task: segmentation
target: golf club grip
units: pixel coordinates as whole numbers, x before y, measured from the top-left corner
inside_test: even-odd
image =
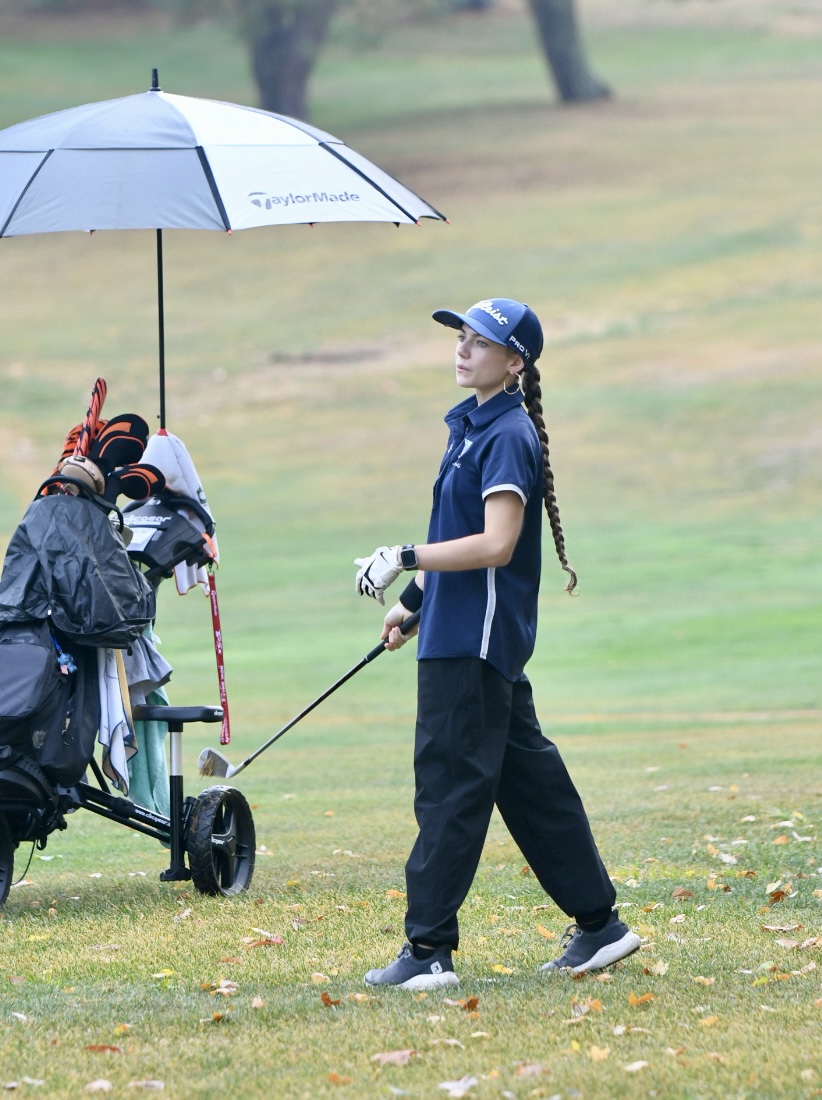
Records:
[[[421,613],[421,609],[418,609],[406,620],[399,626],[400,631],[404,636],[415,626],[419,623]],[[383,639],[380,643],[371,650],[364,658],[365,663],[368,663],[385,651],[387,639]]]
[[[368,663],[385,650],[386,639],[384,639],[344,675],[283,727],[238,766],[232,774],[236,774],[250,763],[340,687],[364,667]],[[405,634],[419,622],[421,612],[418,608],[400,627],[401,632]]]

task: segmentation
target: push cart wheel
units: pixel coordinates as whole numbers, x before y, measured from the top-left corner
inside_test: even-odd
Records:
[[[251,881],[255,859],[255,831],[251,810],[243,794],[235,788],[219,785],[205,789],[195,800],[188,826],[186,843],[192,880],[196,888],[204,894],[231,896],[247,890]]]
[[[5,818],[0,814],[0,907],[6,902],[13,879],[13,871],[15,844]]]

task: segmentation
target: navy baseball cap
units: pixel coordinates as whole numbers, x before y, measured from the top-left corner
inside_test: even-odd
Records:
[[[507,347],[522,357],[526,364],[532,363],[538,359],[543,349],[543,334],[541,325],[535,313],[525,304],[506,298],[494,298],[479,301],[464,314],[446,310],[437,310],[432,315],[434,320],[448,327],[459,329],[465,324],[492,341]]]

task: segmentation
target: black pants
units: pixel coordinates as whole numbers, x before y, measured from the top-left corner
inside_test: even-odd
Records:
[[[555,745],[543,737],[535,713],[530,682],[525,678],[513,684],[479,657],[418,660],[418,705],[415,752],[415,814],[420,831],[406,865],[407,898],[406,931],[409,941],[456,949],[459,943],[458,912],[475,877],[494,804],[534,874],[548,895],[568,916],[607,912],[614,903],[616,894],[596,847],[582,802]]]

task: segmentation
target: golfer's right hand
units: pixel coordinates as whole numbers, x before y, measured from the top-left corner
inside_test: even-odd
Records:
[[[384,590],[403,572],[399,557],[400,546],[389,547],[383,546],[377,548],[369,557],[355,559],[354,564],[359,567],[355,583],[356,592],[360,595],[368,595],[384,606]]]

